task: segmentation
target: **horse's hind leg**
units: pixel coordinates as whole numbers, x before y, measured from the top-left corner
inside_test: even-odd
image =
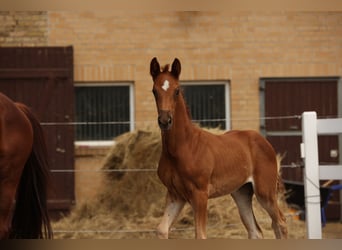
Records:
[[[10,215],[11,207],[11,202],[13,201],[6,199],[8,198],[3,197],[3,192],[0,192],[0,240],[3,239],[7,239],[9,236],[10,224],[11,220],[11,213]]]
[[[1,178],[0,180],[0,239],[5,239],[9,237],[12,215],[11,209],[12,209],[15,196],[15,192],[16,188],[15,186],[11,187],[10,185],[5,184],[5,183]]]
[[[12,160],[5,157],[0,157],[0,239],[4,239],[10,237],[12,222],[13,213],[12,209],[15,208],[14,203],[16,196],[16,192],[20,179],[20,175],[22,171],[22,167],[14,167],[18,165],[8,164]]]
[[[277,239],[286,238],[287,238],[287,232],[286,219],[279,207],[276,198],[270,199],[264,199],[263,197],[257,196],[259,201],[263,208],[267,211],[270,216],[272,220],[272,227],[274,231],[275,235]]]
[[[248,238],[253,239],[263,238],[262,230],[261,229],[256,220],[254,215],[252,206],[253,188],[251,184],[252,183],[247,183],[244,185],[238,190],[231,194],[233,198],[237,205],[241,219],[248,232]]]
[[[255,193],[258,200],[261,205],[267,212],[271,218],[272,220],[272,227],[274,231],[275,235],[277,239],[286,238],[287,238],[287,230],[286,219],[284,215],[280,209],[278,204],[277,197],[276,189],[274,188],[268,188],[271,190],[269,190],[264,186],[260,189],[256,184],[255,189]]]

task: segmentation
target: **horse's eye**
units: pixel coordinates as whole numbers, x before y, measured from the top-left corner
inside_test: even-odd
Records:
[[[178,87],[175,91],[175,95],[178,96],[180,91]]]

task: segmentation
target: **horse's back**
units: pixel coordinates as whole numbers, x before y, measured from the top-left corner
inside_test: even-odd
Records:
[[[266,153],[274,153],[274,150],[272,146],[267,140],[267,139],[263,137],[260,133],[254,130],[230,130],[232,131],[228,131],[222,135],[227,141],[238,141],[240,142],[247,147],[249,147],[251,151],[257,150],[261,150],[265,152]]]
[[[258,155],[264,155],[264,157],[269,158],[273,161],[275,159],[275,153],[273,148],[269,142],[258,132],[253,130],[231,130],[219,135],[211,133],[207,131],[203,131],[201,134],[200,143],[203,146],[198,146],[194,149],[200,153],[195,154],[200,158],[201,158],[207,155],[204,151],[212,154],[215,159],[220,162],[225,162],[231,165],[232,164],[237,165],[235,164],[247,165],[251,164],[255,164],[250,161],[254,161]],[[200,151],[196,149],[204,149]]]
[[[32,130],[29,120],[19,107],[19,106],[24,104],[15,103],[9,98],[0,92],[0,119],[1,123],[0,125],[2,129],[7,129],[9,133],[13,132],[14,130],[23,129],[22,133],[25,133]]]

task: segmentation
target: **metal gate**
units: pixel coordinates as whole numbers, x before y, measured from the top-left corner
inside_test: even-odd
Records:
[[[73,77],[73,47],[4,47],[0,49],[0,91],[12,99],[17,102],[21,102],[31,107],[38,117],[42,124],[46,137],[52,174],[53,190],[49,196],[49,207],[52,215],[56,215],[69,210],[75,199],[74,190],[74,174],[69,172],[61,173],[57,170],[62,169],[74,170],[74,127],[67,125],[63,125],[60,123],[72,122],[74,118],[74,100]]]

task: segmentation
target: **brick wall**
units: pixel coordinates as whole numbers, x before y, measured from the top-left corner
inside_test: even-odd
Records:
[[[220,13],[212,12],[122,12],[118,11],[108,12],[48,11],[50,12],[0,12],[0,46],[74,46],[74,77],[76,82],[127,81],[134,82],[135,92],[135,118],[137,127],[148,126],[156,126],[156,110],[151,91],[152,83],[149,73],[149,64],[152,57],[157,56],[162,64],[171,63],[175,56],[182,62],[182,80],[229,80],[231,84],[231,114],[233,129],[259,129],[259,78],[264,77],[291,77],[342,76],[342,12],[224,12]],[[76,192],[77,200],[88,199],[98,190],[101,176],[95,176],[91,174],[76,174]],[[83,156],[76,159],[75,169],[101,168],[100,159]]]
[[[340,76],[342,71],[342,12],[335,12],[225,12],[125,12],[84,12],[70,11],[48,12],[41,11],[21,12],[0,11],[0,46],[39,46],[54,45],[58,46],[73,45],[75,50],[75,81],[133,81],[135,85],[135,116],[137,127],[146,125],[143,120],[155,121],[155,106],[150,92],[151,84],[148,67],[151,58],[156,55],[162,63],[171,63],[174,57],[180,58],[183,68],[181,80],[231,80],[232,127],[236,129],[259,128],[259,111],[258,82],[260,77],[317,76]]]
[[[334,76],[342,74],[342,13],[338,12],[238,12],[234,13],[224,12],[133,12],[48,12],[48,45],[73,45],[75,53],[75,81],[133,81],[135,85],[135,117],[138,127],[142,125],[144,120],[154,121],[156,112],[151,91],[152,82],[149,73],[149,64],[152,57],[157,56],[161,63],[171,63],[175,56],[181,60],[183,69],[181,80],[231,80],[231,100],[232,128],[237,129],[259,129],[259,77]]]
[[[47,12],[43,11],[18,12],[12,11],[0,11],[0,46],[47,46]]]

